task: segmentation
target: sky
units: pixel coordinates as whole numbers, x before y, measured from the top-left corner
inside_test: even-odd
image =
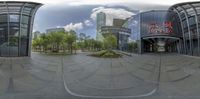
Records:
[[[112,19],[115,18],[119,18],[124,19],[129,17],[139,12],[141,12],[151,10],[156,10],[160,9],[162,10],[166,9],[170,6],[177,3],[186,2],[191,1],[189,0],[19,0],[22,1],[29,1],[41,3],[43,4],[43,6],[39,8],[36,14],[34,22],[33,31],[39,31],[45,34],[46,30],[46,29],[63,27],[67,31],[72,30],[70,29],[75,30],[78,34],[80,33],[84,33],[87,35],[91,36],[92,38],[96,38],[96,13],[100,12],[104,12],[106,13],[107,25],[112,25]],[[17,0],[5,0],[8,1],[19,1]],[[196,0],[191,0],[194,1]]]

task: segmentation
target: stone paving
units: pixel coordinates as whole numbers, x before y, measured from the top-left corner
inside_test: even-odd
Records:
[[[121,58],[112,59],[106,58],[98,58],[87,56],[87,53],[80,53],[76,55],[68,55],[64,56],[54,55],[48,55],[37,53],[32,53],[32,57],[19,57],[21,58],[14,57],[10,58],[0,57],[0,99],[94,99],[105,98],[103,99],[112,98],[122,98],[120,99],[128,98],[133,99],[137,98],[142,99],[188,99],[200,99],[199,91],[200,93],[200,58],[194,58],[176,54],[144,54],[142,55],[134,54],[131,56],[124,56]]]

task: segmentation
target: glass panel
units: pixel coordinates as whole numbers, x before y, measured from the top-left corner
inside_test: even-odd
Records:
[[[9,7],[8,10],[9,8],[9,12],[16,12],[14,13],[18,12],[19,14],[21,7]]]
[[[198,19],[197,17],[198,20],[198,23],[200,23],[200,15],[198,15]]]
[[[0,15],[0,22],[7,22],[7,15]]]
[[[28,33],[28,29],[26,28],[21,28],[21,37],[27,37]]]
[[[28,16],[24,16],[23,14],[22,19],[22,23],[28,24],[29,22],[29,17]]]
[[[193,8],[188,9],[186,10],[188,14],[188,16],[192,16],[195,15],[195,12]]]
[[[7,3],[8,6],[21,6],[25,3]]]
[[[19,28],[17,27],[10,27],[10,31],[9,35],[12,36],[18,37],[19,33]]]
[[[23,14],[27,14],[30,15],[32,8],[25,7],[23,10]]]
[[[28,39],[23,37],[21,38],[21,42],[20,46],[21,44],[20,52],[20,56],[27,56],[28,54]]]
[[[0,27],[7,27],[7,23],[2,23],[1,22]]]
[[[0,38],[0,55],[3,56],[9,56],[9,52],[8,41],[8,37],[7,33],[8,35],[7,31],[7,27],[1,27],[0,30],[0,35],[1,33]]]
[[[182,23],[183,23],[183,27],[186,28],[187,27],[187,23],[185,19]]]
[[[13,36],[9,38],[9,46],[10,56],[18,56],[18,37],[15,37]]]
[[[10,27],[19,27],[19,22],[15,23],[17,22],[11,22],[9,23]]]
[[[19,15],[11,15],[9,16],[10,22],[19,22]]]
[[[25,5],[28,7],[35,7],[37,5],[29,3]]]
[[[195,17],[190,17],[189,20],[190,25],[192,25],[196,23],[195,21]]]
[[[18,56],[18,46],[19,44],[18,43],[19,39],[18,41],[19,36],[18,38],[19,32],[19,27],[10,27],[9,36],[9,40],[8,38],[9,42],[9,46],[8,44],[9,48],[9,56]]]
[[[28,25],[26,24],[21,24],[21,27],[24,28],[28,28]]]

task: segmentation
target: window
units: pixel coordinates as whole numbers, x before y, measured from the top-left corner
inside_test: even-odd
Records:
[[[27,37],[28,33],[28,29],[26,28],[21,28],[21,37],[25,37],[23,36]]]
[[[24,16],[23,14],[22,19],[22,23],[28,24],[29,22],[29,17],[28,16]]]
[[[189,20],[190,25],[192,25],[196,23],[195,21],[195,17],[190,17]]]
[[[9,18],[10,22],[19,22],[19,15],[10,15]]]
[[[0,22],[7,22],[7,15],[0,15]]]
[[[23,10],[23,14],[30,15],[32,9],[27,7],[26,6]]]
[[[10,30],[9,33],[10,31],[9,35],[11,36],[15,36],[16,38],[19,34],[19,28],[17,27],[10,27]]]

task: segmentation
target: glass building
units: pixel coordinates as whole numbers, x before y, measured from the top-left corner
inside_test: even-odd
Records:
[[[42,4],[38,3],[31,2],[5,1],[0,1],[0,56],[5,57],[7,57],[12,56],[10,57],[17,56],[30,56],[31,48],[31,40],[34,18],[35,14],[37,10]]]
[[[108,35],[107,34],[111,33],[116,36],[117,40],[117,48],[120,50],[126,50],[127,48],[128,39],[131,33],[131,29],[130,29],[123,27],[108,26],[102,26],[101,28],[101,32],[104,37]]]
[[[46,32],[46,33],[59,32],[65,32],[65,29],[63,28],[49,28],[51,29],[47,29]]]
[[[138,48],[139,53],[148,52],[180,52],[178,44],[180,41],[180,26],[178,22],[178,18],[176,14],[172,11],[164,10],[153,10],[151,11],[143,12],[133,16],[130,18],[129,19],[127,23],[129,25],[125,26],[131,29],[131,39],[132,39],[138,42]]]
[[[180,37],[179,36],[179,25],[177,21],[178,19],[175,14],[176,13],[165,10],[154,10],[152,11],[144,12],[140,14],[140,22],[141,26],[140,30],[141,36],[141,43],[142,51],[140,52],[177,52],[179,51],[177,47],[178,47],[177,45],[179,41]]]
[[[186,3],[182,3],[176,4],[170,7],[169,10],[175,12],[177,16],[180,19],[176,21],[180,24],[180,26],[181,28],[179,32],[181,33],[181,43],[180,41],[181,49],[181,53],[185,54],[190,55],[200,56],[200,2],[184,2]]]
[[[96,33],[97,33],[96,38],[98,41],[103,41],[103,35],[101,33],[101,27],[106,25],[106,14],[103,12],[99,12],[98,14],[97,12],[96,23],[96,30],[97,28]]]

